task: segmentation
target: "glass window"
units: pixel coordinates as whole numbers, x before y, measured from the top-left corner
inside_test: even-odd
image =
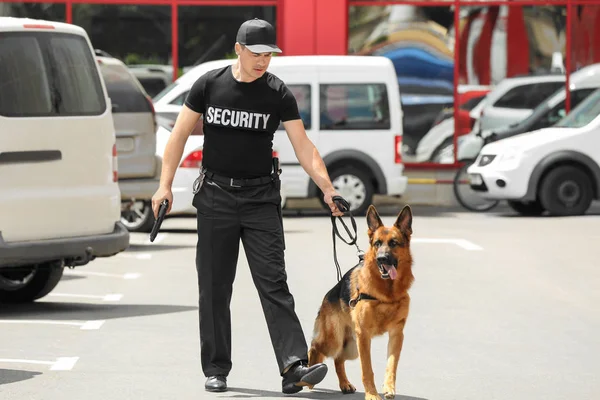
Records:
[[[565,86],[565,82],[541,82],[539,83],[518,86],[510,90],[494,103],[493,107],[519,109],[534,109],[542,102],[560,88]]]
[[[390,114],[387,91],[385,84],[328,84],[320,86],[320,130],[378,129],[390,129]]]
[[[298,110],[301,118],[304,124],[305,129],[311,129],[312,124],[311,109],[312,102],[311,101],[311,86],[307,84],[288,84],[287,86],[293,94],[296,100],[298,106]],[[279,125],[278,130],[284,129],[283,124]]]
[[[52,113],[52,104],[47,72],[43,54],[39,43],[35,37],[31,36],[24,37],[17,34],[5,34],[0,43],[0,115],[7,116],[26,116],[47,115]]]
[[[56,97],[57,105],[62,115],[73,115],[100,114],[105,108],[104,100],[95,60],[85,40],[79,36],[61,35],[51,37],[48,49],[52,54],[52,67],[56,91]]]
[[[124,65],[111,63],[110,61],[104,62],[100,61],[100,67],[107,89],[108,95],[111,99],[114,113],[124,113],[147,112],[151,111],[149,103],[145,93],[141,89],[138,83]]]
[[[600,88],[590,95],[576,107],[563,119],[555,125],[556,127],[577,128],[584,127],[596,118],[600,113]]]
[[[100,115],[106,107],[94,59],[85,40],[81,37],[68,34],[50,33],[20,32],[5,34],[0,42],[0,114],[7,116],[55,116]]]
[[[169,104],[183,106],[184,103],[188,95],[189,91],[185,91],[170,102]]]
[[[541,129],[547,127],[554,125],[566,116],[565,101],[566,100],[562,100],[551,109],[534,124],[530,129],[531,130]],[[596,89],[579,89],[571,92],[571,107],[573,108],[577,106],[582,101],[591,93]]]

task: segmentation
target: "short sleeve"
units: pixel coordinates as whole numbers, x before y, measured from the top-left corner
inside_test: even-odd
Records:
[[[205,93],[207,77],[207,73],[198,78],[195,82],[189,92],[187,96],[185,101],[185,105],[192,110],[198,113],[204,114],[206,106],[205,101]]]
[[[301,119],[298,108],[297,102],[293,94],[289,88],[284,84],[281,91],[282,93],[280,113],[281,117],[281,121],[285,122],[291,120]]]

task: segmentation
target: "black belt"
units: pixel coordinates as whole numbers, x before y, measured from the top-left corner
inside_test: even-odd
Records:
[[[214,173],[215,172],[205,171],[205,177],[219,184],[228,186],[233,187],[246,187],[264,185],[273,182],[276,178],[276,176],[272,175],[254,178],[234,178],[228,177]]]

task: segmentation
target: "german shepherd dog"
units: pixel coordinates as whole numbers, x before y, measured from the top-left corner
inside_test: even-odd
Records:
[[[371,359],[371,344],[372,338],[389,332],[387,364],[383,390],[386,400],[395,397],[396,373],[404,337],[403,331],[409,312],[410,299],[408,292],[414,280],[412,272],[412,257],[410,249],[410,241],[412,233],[412,210],[407,204],[399,214],[393,226],[384,226],[375,207],[371,204],[366,215],[370,247],[364,255],[364,261],[346,272],[342,279],[326,294],[318,312],[314,326],[313,338],[309,352],[309,366],[319,363],[328,357],[333,357],[341,391],[346,394],[355,392],[356,388],[350,383],[345,371],[345,361],[360,358],[363,385],[365,390],[365,399],[380,399],[375,385]]]

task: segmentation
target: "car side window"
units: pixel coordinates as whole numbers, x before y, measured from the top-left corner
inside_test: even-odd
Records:
[[[528,94],[527,99],[527,108],[531,109],[535,108],[549,97],[560,89],[562,89],[566,86],[564,82],[541,82],[536,84]]]
[[[188,95],[189,91],[185,91],[171,101],[170,100],[169,104],[174,105],[183,106]]]
[[[320,89],[320,130],[385,130],[391,127],[389,102],[386,84],[321,84]]]
[[[564,82],[539,82],[515,87],[511,89],[504,95],[494,103],[493,107],[519,109],[533,109],[543,102],[548,97],[564,86]]]
[[[287,86],[295,97],[298,106],[298,110],[301,118],[303,122],[305,129],[310,129],[312,125],[312,117],[311,113],[312,107],[311,94],[312,92],[310,84],[287,84]],[[278,130],[284,129],[283,123],[280,123]]]

